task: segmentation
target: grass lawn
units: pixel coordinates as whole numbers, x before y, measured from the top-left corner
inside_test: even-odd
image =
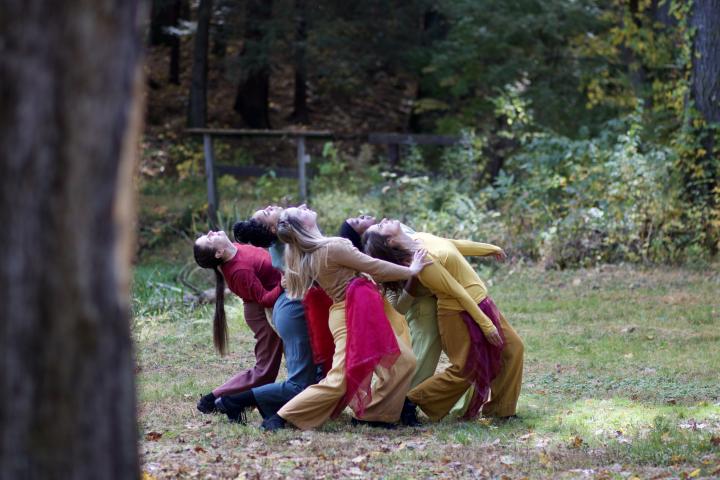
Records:
[[[720,478],[720,275],[716,266],[705,271],[609,266],[600,269],[545,272],[531,267],[509,266],[485,273],[493,298],[526,343],[525,373],[517,420],[500,425],[483,419],[467,423],[449,419],[416,429],[379,430],[351,427],[347,413],[316,431],[287,430],[272,435],[259,432],[260,415],[253,411],[246,426],[229,423],[224,416],[200,414],[195,408],[196,400],[236,372],[253,365],[253,336],[243,320],[241,302],[233,299],[226,306],[230,324],[230,355],[222,359],[213,352],[211,330],[212,306],[194,307],[183,303],[181,287],[173,281],[179,267],[147,263],[136,268],[133,306],[138,368],[138,392],[143,472],[154,478],[578,478]]]

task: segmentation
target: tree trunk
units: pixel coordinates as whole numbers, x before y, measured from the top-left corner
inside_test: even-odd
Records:
[[[154,46],[161,45],[165,45],[170,47],[169,61],[169,82],[176,84],[180,84],[180,59],[181,55],[180,48],[180,39],[178,35],[171,34],[165,30],[169,27],[178,27],[182,14],[183,9],[182,0],[153,0],[151,12],[150,37],[150,44]]]
[[[692,76],[692,97],[697,109],[708,123],[720,122],[720,28],[720,0],[695,0],[693,6],[692,26],[697,29],[694,40],[694,50]]]
[[[694,0],[691,24],[696,30],[694,38],[691,83],[691,97],[695,108],[706,124],[698,133],[700,141],[706,154],[696,160],[696,164],[686,173],[686,189],[693,203],[706,206],[712,211],[718,207],[714,190],[720,187],[720,161],[714,139],[720,132],[718,125],[720,121],[720,29],[720,0]],[[712,233],[713,228],[708,221],[708,233],[707,243],[713,253],[718,253],[718,240]]]
[[[207,85],[209,30],[212,11],[212,0],[200,0],[198,11],[198,19],[193,56],[193,62],[189,98],[188,121],[188,126],[192,128],[202,127],[206,126],[207,120]]]
[[[294,83],[294,109],[289,119],[298,123],[305,124],[309,124],[309,113],[307,103],[306,72],[307,25],[307,13],[305,0],[295,0],[295,26],[294,65],[295,74]]]
[[[130,479],[139,477],[133,355],[130,332],[129,303],[130,255],[133,249],[132,222],[134,217],[132,178],[142,115],[141,22],[146,13],[140,0],[66,0],[53,6],[50,16],[47,2],[36,0],[5,0],[0,10],[0,221],[4,258],[0,265],[0,426],[0,479]]]
[[[241,116],[246,125],[252,128],[267,129],[271,128],[268,106],[269,100],[269,81],[270,77],[269,48],[266,36],[267,24],[272,16],[272,0],[246,0],[246,7],[244,41],[241,57],[241,61],[243,72],[238,87],[234,108]]]
[[[432,43],[445,38],[448,32],[448,26],[445,17],[436,8],[431,8],[424,13],[421,24],[422,37],[421,38],[421,45],[427,49],[431,47]],[[418,133],[432,128],[427,124],[432,123],[432,120],[425,119],[422,114],[417,113],[413,109],[408,120],[408,127],[410,132]],[[415,97],[415,101],[423,99],[426,93],[422,85],[422,79],[418,77],[418,85]]]
[[[179,35],[170,35],[170,44],[171,48],[170,57],[169,81],[174,84],[180,85],[181,60],[181,40]],[[189,6],[183,4],[188,0],[174,0],[172,5],[173,9],[173,26],[179,27],[180,20],[188,20],[187,10]]]
[[[231,13],[235,8],[233,0],[220,0],[214,5],[215,13],[211,33],[212,40],[211,45],[211,52],[220,61],[218,67],[223,68],[224,61],[227,51],[228,38],[231,32],[232,28],[228,29],[226,24]]]

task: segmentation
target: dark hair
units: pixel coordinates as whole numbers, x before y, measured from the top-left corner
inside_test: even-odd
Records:
[[[385,236],[375,231],[367,230],[362,237],[362,243],[364,247],[364,252],[368,255],[375,258],[399,265],[406,266],[412,261],[412,252],[400,247],[390,245],[389,240],[391,236]],[[405,283],[404,281],[396,281],[392,282],[382,282],[383,288],[391,290],[398,291],[402,289]]]
[[[193,250],[195,261],[201,268],[213,269],[216,277],[216,300],[213,327],[213,336],[214,346],[222,357],[227,353],[227,346],[228,330],[224,306],[224,298],[225,282],[219,268],[222,263],[221,259],[216,257],[214,249],[207,247],[202,247],[195,243]]]
[[[277,235],[272,233],[269,227],[254,219],[251,219],[246,221],[239,221],[233,225],[233,232],[235,240],[240,243],[255,245],[256,247],[267,248],[277,240]]]
[[[345,238],[351,241],[356,248],[361,251],[363,250],[362,244],[361,237],[347,221],[343,221],[340,227],[339,231],[338,236]]]

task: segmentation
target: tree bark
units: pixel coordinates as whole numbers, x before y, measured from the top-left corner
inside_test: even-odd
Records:
[[[310,120],[307,102],[306,69],[307,27],[307,12],[305,0],[295,0],[295,28],[294,61],[294,108],[289,120],[302,124],[308,124]]]
[[[692,26],[697,29],[694,40],[694,51],[692,73],[692,97],[697,109],[708,123],[720,122],[720,31],[718,27],[720,23],[720,0],[695,0],[693,6]]]
[[[147,14],[140,0],[67,0],[54,6],[49,16],[47,2],[36,0],[5,0],[0,8],[0,212],[4,258],[0,265],[0,413],[0,479],[127,479],[139,477],[133,355],[129,319],[129,279],[134,211],[132,181],[142,110],[140,103],[142,34],[140,20]]]
[[[219,62],[219,67],[222,68],[227,51],[228,38],[232,29],[228,29],[226,24],[230,15],[230,12],[234,10],[233,4],[233,0],[218,0],[214,6],[215,10],[214,18],[211,33],[212,40],[211,45],[211,52],[216,58],[223,61]]]
[[[202,127],[206,126],[207,120],[207,86],[208,64],[208,52],[210,23],[212,12],[212,0],[200,0],[198,11],[198,19],[193,56],[193,62],[189,97],[188,120],[188,126],[192,128]]]
[[[153,0],[151,12],[150,39],[150,45],[165,45],[170,47],[169,62],[169,82],[176,84],[180,84],[180,60],[181,54],[180,47],[181,45],[179,36],[171,34],[165,30],[169,27],[179,27],[179,21],[183,15],[183,0]]]
[[[269,101],[270,55],[266,30],[267,24],[272,16],[272,0],[246,0],[246,8],[243,47],[240,58],[243,71],[238,87],[234,108],[241,116],[246,125],[252,128],[267,129],[271,128],[268,105]]]
[[[445,17],[436,8],[432,8],[424,12],[421,24],[421,30],[422,34],[421,41],[422,46],[429,49],[433,42],[440,40],[446,37],[448,30]],[[428,130],[428,124],[433,122],[423,118],[425,115],[419,114],[413,110],[410,114],[408,121],[408,128],[410,132],[417,133]],[[415,101],[423,99],[426,94],[425,90],[422,86],[422,78],[417,78],[418,85],[415,97]]]
[[[720,20],[720,0],[695,0],[693,4],[693,12],[690,25],[696,29],[693,44],[693,60],[691,78],[691,97],[695,108],[706,124],[698,133],[700,142],[706,152],[686,175],[686,190],[694,204],[707,206],[712,211],[718,207],[714,190],[720,187],[720,165],[715,138],[720,132],[720,74]],[[717,238],[712,234],[713,228],[709,222],[707,245],[714,254],[718,252]]]

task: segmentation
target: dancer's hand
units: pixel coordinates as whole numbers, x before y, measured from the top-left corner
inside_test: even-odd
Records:
[[[502,345],[502,339],[499,334],[496,328],[492,332],[486,333],[485,332],[485,336],[489,343],[491,343],[493,346],[498,347]]]
[[[506,253],[502,249],[499,251],[494,253],[493,255],[497,261],[501,262],[505,260],[507,257]]]
[[[413,254],[413,259],[409,267],[411,271],[413,276],[419,274],[424,268],[424,267],[433,263],[433,260],[429,258],[426,258],[427,253],[427,249],[419,249]]]
[[[281,286],[284,290],[288,288],[287,287],[286,278],[284,274],[281,274],[281,279],[280,284]]]

